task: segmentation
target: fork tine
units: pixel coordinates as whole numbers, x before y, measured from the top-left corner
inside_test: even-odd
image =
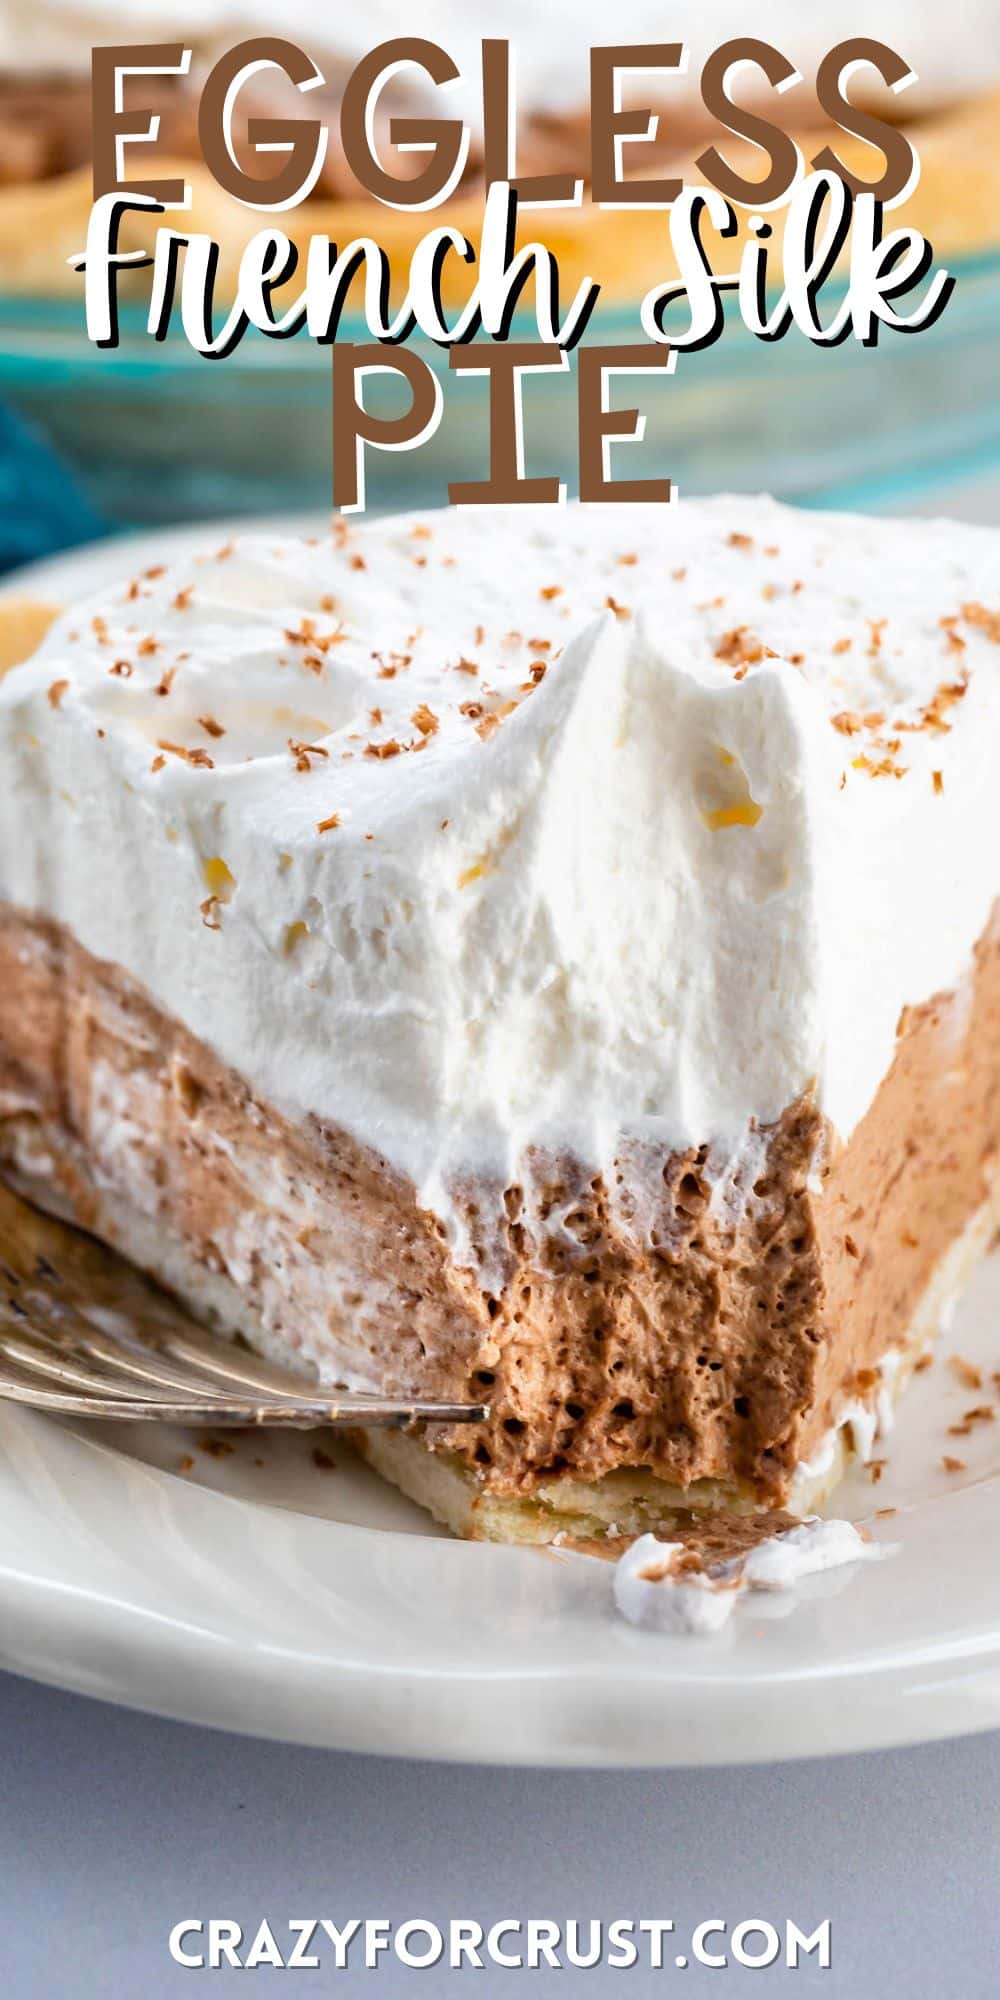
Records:
[[[118,1326],[112,1335],[91,1314],[106,1312],[97,1302],[82,1311],[65,1290],[58,1297],[32,1277],[14,1278],[22,1310],[42,1316],[58,1331],[60,1341],[117,1369],[146,1376],[164,1386],[217,1388],[222,1382],[275,1396],[289,1395],[300,1401],[304,1385],[312,1385],[313,1377],[298,1375],[236,1344],[205,1332],[130,1268],[127,1273],[133,1290],[141,1291],[142,1321],[138,1324],[118,1307],[112,1309]],[[36,1268],[48,1260],[38,1259]],[[5,1267],[0,1261],[0,1279]]]
[[[312,1391],[314,1378],[279,1365],[198,1326],[172,1298],[110,1250],[38,1210],[0,1182],[0,1306],[5,1292],[34,1317],[43,1317],[76,1352],[169,1386],[218,1389],[223,1382],[274,1397],[289,1395],[298,1400]],[[109,1273],[113,1287],[110,1305],[103,1303],[109,1292]]]
[[[24,1322],[13,1335],[0,1329],[0,1355],[25,1370],[65,1387],[120,1400],[163,1400],[163,1390],[173,1388],[196,1402],[219,1401],[209,1393],[202,1393],[190,1383],[158,1380],[155,1375],[144,1376],[138,1371],[121,1375],[110,1365],[104,1369],[85,1366],[72,1349],[67,1350],[33,1334]]]
[[[265,1423],[305,1428],[484,1420],[485,1405],[333,1391],[202,1329],[179,1305],[113,1251],[41,1212],[0,1182],[0,1396],[61,1415],[235,1426]]]
[[[276,1396],[289,1395],[300,1398],[304,1387],[311,1386],[314,1378],[298,1374],[255,1353],[235,1341],[205,1332],[180,1312],[172,1309],[167,1301],[168,1311],[160,1312],[158,1324],[148,1330],[144,1320],[140,1335],[136,1335],[136,1351],[143,1355],[151,1349],[169,1365],[178,1365],[215,1386],[226,1383]]]
[[[11,1307],[17,1316],[16,1338],[24,1339],[25,1329],[35,1314],[46,1319],[45,1339],[53,1351],[63,1357],[67,1371],[74,1358],[97,1364],[98,1381],[94,1384],[94,1370],[84,1367],[80,1372],[81,1386],[97,1386],[107,1394],[110,1380],[123,1396],[132,1393],[127,1384],[173,1390],[200,1397],[206,1392],[210,1394],[218,1387],[207,1372],[160,1356],[157,1350],[142,1345],[138,1340],[112,1336],[94,1324],[68,1300],[59,1300],[58,1311],[51,1310],[55,1303],[40,1287],[21,1286]],[[5,1320],[3,1296],[0,1292],[0,1325]]]
[[[325,1396],[317,1386],[296,1396],[226,1395],[183,1388],[181,1400],[162,1394],[165,1385],[131,1378],[124,1383],[102,1375],[56,1353],[18,1321],[16,1333],[4,1332],[0,1313],[0,1395],[34,1402],[37,1407],[118,1416],[128,1404],[136,1416],[154,1415],[165,1421],[255,1423],[263,1421],[311,1427],[327,1424],[348,1425],[460,1420],[485,1417],[485,1406],[386,1398],[359,1392],[342,1392]]]
[[[159,1350],[197,1369],[214,1382],[232,1384],[244,1389],[253,1389],[273,1396],[301,1394],[303,1383],[313,1379],[298,1376],[234,1343],[200,1336],[200,1331],[185,1325],[183,1331],[168,1331],[158,1344]]]
[[[202,1364],[198,1349],[192,1343],[190,1358],[183,1352],[183,1340],[177,1340],[178,1358],[174,1358],[173,1345],[145,1345],[127,1327],[113,1335],[97,1325],[67,1299],[55,1302],[40,1287],[20,1286],[16,1303],[7,1307],[18,1315],[18,1334],[23,1336],[26,1314],[41,1310],[54,1329],[45,1337],[60,1354],[84,1356],[119,1381],[122,1394],[129,1392],[120,1378],[159,1388],[170,1388],[195,1394],[217,1393],[220,1381],[230,1380],[245,1388],[264,1389],[271,1396],[288,1395],[301,1402],[304,1382],[287,1373],[279,1381],[257,1380],[254,1372],[221,1366],[213,1370]],[[0,1291],[0,1325],[4,1319],[4,1297]],[[49,1310],[58,1304],[58,1312]]]

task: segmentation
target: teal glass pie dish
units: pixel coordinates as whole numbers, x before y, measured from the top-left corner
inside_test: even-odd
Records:
[[[886,333],[875,350],[849,339],[836,349],[818,349],[795,330],[775,345],[760,343],[732,316],[720,341],[699,354],[680,354],[672,376],[622,376],[613,386],[614,403],[646,411],[645,437],[611,456],[618,476],[670,476],[679,492],[762,489],[805,504],[890,508],[1000,463],[1000,252],[954,264],[955,289],[937,326],[917,334]],[[0,396],[48,440],[107,524],[118,527],[324,507],[331,496],[331,358],[303,337],[282,343],[249,336],[226,361],[204,361],[177,335],[157,345],[123,308],[119,349],[99,351],[86,342],[81,302],[9,296],[0,298]],[[449,480],[485,478],[488,452],[487,389],[483,377],[451,377],[443,351],[413,342],[442,375],[445,414],[436,436],[412,453],[368,453],[368,508],[445,504]],[[529,377],[523,383],[527,471],[557,475],[575,490],[577,396],[571,373]],[[639,340],[638,312],[614,308],[593,321],[587,338],[614,344]],[[402,408],[402,390],[380,375],[371,385]],[[360,324],[343,326],[344,339],[368,339]]]

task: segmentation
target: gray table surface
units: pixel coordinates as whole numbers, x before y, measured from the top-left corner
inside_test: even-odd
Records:
[[[722,1971],[696,1967],[589,1972],[588,1993],[697,1993],[737,1982],[861,2000],[882,1993],[914,2000],[979,2000],[1000,1991],[1000,1733],[892,1753],[794,1765],[662,1774],[502,1772],[360,1758],[253,1742],[128,1713],[0,1675],[0,1990],[12,2000],[81,2000],[190,1993],[199,1980],[234,1976],[186,1971],[169,1960],[167,1934],[182,1916],[232,1917],[251,1935],[265,1915],[278,1928],[291,1917],[480,1918],[673,1918],[679,1940],[706,1918],[796,1920],[806,1931],[831,1918],[832,1966]],[[486,2000],[530,1979],[532,1993],[566,1992],[572,1972],[411,1972],[384,1960],[377,1971],[299,1971],[295,1990],[436,1994],[466,1990]],[[1000,519],[1000,484],[942,493],[919,509],[981,520]]]
[[[807,1929],[832,1919],[832,1968],[712,1971],[702,1968],[590,1972],[589,1994],[717,1991],[726,1981],[862,2000],[882,1993],[914,2000],[978,2000],[997,1993],[1000,1855],[1000,1734],[866,1757],[736,1770],[627,1774],[503,1772],[361,1758],[253,1742],[140,1716],[0,1675],[0,1989],[13,2000],[182,1995],[211,1975],[175,1967],[166,1950],[170,1927],[184,1916],[235,1917],[251,1935],[263,1915],[277,1928],[291,1917],[479,1917],[673,1917],[680,1939],[702,1918],[791,1917]],[[532,1992],[567,1991],[566,1972],[411,1972],[384,1963],[377,1972],[299,1971],[294,1991],[472,1993],[488,2000],[530,1982]],[[290,1973],[264,1970],[256,1978],[287,1979]]]

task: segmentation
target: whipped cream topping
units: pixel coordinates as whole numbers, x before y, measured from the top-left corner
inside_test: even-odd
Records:
[[[587,1166],[607,1170],[627,1139],[671,1149],[708,1143],[725,1200],[725,1160],[753,1157],[754,1132],[810,1088],[843,1138],[866,1112],[891,1061],[901,1009],[961,980],[1000,886],[1000,534],[944,523],[875,521],[802,512],[742,497],[653,507],[463,510],[344,526],[306,543],[253,535],[170,570],[151,569],[61,616],[33,661],[0,682],[0,898],[66,923],[92,954],[120,964],[280,1110],[339,1123],[409,1177],[460,1245],[457,1189],[523,1174],[527,1147],[571,1152]]]
[[[710,1575],[702,1569],[684,1569],[685,1544],[661,1541],[652,1533],[640,1536],[618,1560],[613,1576],[613,1594],[617,1609],[631,1624],[666,1633],[700,1636],[719,1630],[728,1623],[743,1587],[735,1564],[730,1575]]]
[[[877,8],[831,0],[804,10],[798,0],[770,0],[763,34],[793,60],[808,82],[825,51],[852,35],[877,36],[908,59],[928,97],[937,100],[979,89],[1000,72],[1000,22],[994,0],[958,0],[946,10],[928,0],[881,0]],[[617,38],[597,0],[551,0],[543,8],[528,0],[494,0],[471,9],[460,0],[427,0],[411,30],[443,45],[461,70],[461,81],[450,90],[447,107],[475,121],[480,85],[480,42],[485,36],[508,37],[516,50],[518,98],[525,108],[572,112],[587,103],[589,88],[588,50]],[[92,45],[184,39],[203,62],[250,35],[279,32],[273,0],[37,0],[30,8],[4,0],[0,6],[0,66],[52,71],[87,68]],[[723,41],[746,34],[746,11],[740,0],[677,0],[667,14],[651,0],[632,0],[621,38],[638,44],[682,40],[691,51],[688,74],[653,79],[659,103],[691,103],[705,58]],[[401,32],[398,8],[389,0],[377,0],[360,10],[331,10],[326,0],[286,0],[280,12],[280,34],[304,46],[322,66],[325,55],[350,61]],[[648,82],[635,78],[628,101],[644,103]]]
[[[869,1540],[847,1520],[812,1517],[795,1528],[762,1541],[746,1555],[708,1568],[687,1567],[685,1544],[661,1542],[653,1533],[638,1538],[617,1562],[613,1578],[614,1601],[621,1615],[634,1625],[662,1633],[700,1636],[719,1630],[729,1622],[738,1600],[748,1591],[781,1592],[792,1590],[803,1578],[852,1563],[881,1560],[895,1552],[893,1546]]]

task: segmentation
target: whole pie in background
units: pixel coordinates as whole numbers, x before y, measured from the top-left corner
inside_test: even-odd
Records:
[[[0,9],[0,291],[48,295],[77,291],[80,281],[65,261],[83,247],[90,204],[90,48],[98,44],[182,38],[195,52],[191,79],[134,78],[130,100],[161,118],[156,147],[133,148],[130,173],[169,176],[180,175],[192,186],[192,204],[183,225],[213,235],[230,274],[260,217],[224,195],[200,160],[196,92],[217,54],[255,33],[276,31],[263,0],[205,7],[188,0],[109,7],[66,0],[5,0]],[[233,142],[248,173],[261,172],[240,135],[248,115],[323,116],[331,136],[315,192],[300,209],[275,219],[293,234],[327,233],[341,245],[359,234],[376,234],[402,272],[418,238],[445,215],[477,240],[482,206],[480,39],[506,35],[516,52],[520,175],[570,173],[586,182],[589,159],[588,49],[611,38],[606,14],[560,1],[543,9],[512,0],[495,7],[434,6],[415,26],[450,52],[463,76],[447,93],[433,91],[414,70],[398,76],[379,106],[380,152],[395,173],[413,173],[421,158],[389,147],[386,124],[393,112],[466,116],[472,136],[464,177],[444,209],[406,213],[377,204],[359,186],[342,153],[338,115],[343,86],[359,56],[400,31],[393,8],[375,7],[336,20],[314,0],[296,0],[281,10],[280,33],[307,49],[324,73],[326,88],[303,97],[277,72],[259,74],[243,95]],[[787,0],[767,8],[766,36],[798,65],[803,82],[780,95],[749,69],[732,87],[736,97],[792,130],[808,163],[829,143],[849,170],[872,174],[873,149],[826,124],[810,90],[817,63],[830,47],[854,33],[878,37],[910,60],[919,80],[895,96],[872,70],[858,73],[851,97],[911,131],[923,165],[919,185],[892,219],[909,221],[948,257],[977,253],[996,243],[1000,162],[995,136],[1000,98],[1000,19],[991,0],[973,0],[947,10],[898,0],[852,20],[839,5],[803,9]],[[748,31],[744,9],[730,0],[685,1],[668,12],[640,0],[614,28],[629,43],[683,39],[691,50],[687,75],[628,79],[622,87],[627,105],[654,105],[661,119],[656,139],[625,150],[626,171],[639,178],[668,173],[698,182],[697,156],[716,141],[732,165],[753,177],[761,172],[761,151],[721,133],[700,102],[698,83],[704,60],[719,43]],[[600,210],[585,199],[582,207],[528,212],[521,218],[522,239],[543,233],[570,285],[586,274],[599,277],[605,299],[631,300],[672,271],[666,216],[655,210]],[[149,243],[158,219],[129,216],[121,233],[123,249]],[[725,262],[734,261],[739,245],[728,243]],[[468,274],[451,282],[461,294]]]

